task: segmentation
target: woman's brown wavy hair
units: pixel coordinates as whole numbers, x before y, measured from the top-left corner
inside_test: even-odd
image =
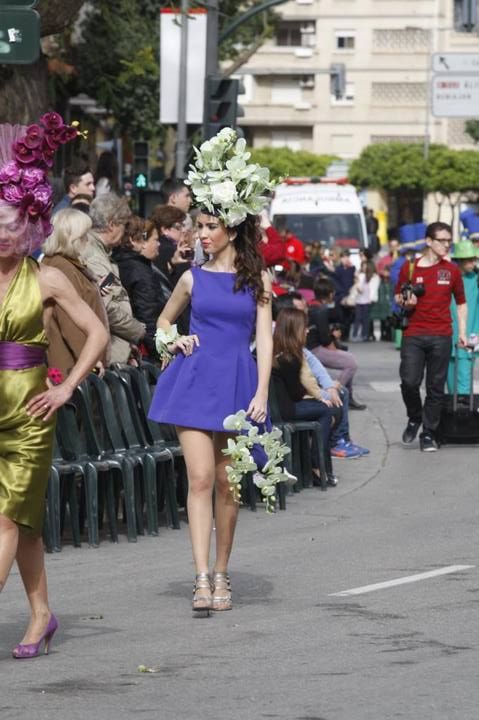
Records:
[[[258,218],[249,214],[246,219],[234,229],[237,233],[233,242],[236,251],[235,266],[237,273],[235,284],[236,291],[248,288],[250,289],[257,303],[263,303],[268,302],[269,298],[265,292],[262,276],[264,265],[263,259],[258,249],[258,245],[261,240],[261,235]]]
[[[307,318],[305,314],[302,310],[293,307],[289,308],[287,307],[280,310],[277,317],[273,337],[273,352],[274,364],[277,364],[277,359],[280,355],[286,360],[296,360],[302,363],[303,355],[305,333],[307,328]]]

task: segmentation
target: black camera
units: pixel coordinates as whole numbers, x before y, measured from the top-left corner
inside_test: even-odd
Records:
[[[412,294],[418,298],[425,295],[425,288],[422,283],[414,284],[409,282],[401,284],[400,293],[405,303],[407,303]],[[409,311],[402,306],[399,311],[393,314],[393,325],[395,328],[403,330],[407,328],[409,323]]]

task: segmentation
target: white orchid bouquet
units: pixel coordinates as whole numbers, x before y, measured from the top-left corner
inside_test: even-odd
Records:
[[[216,136],[202,143],[199,149],[194,147],[196,158],[184,182],[190,186],[197,205],[218,216],[227,227],[235,227],[245,220],[248,214],[256,215],[262,211],[269,201],[264,193],[273,189],[276,183],[270,179],[269,169],[254,163],[247,163],[252,154],[246,151],[246,141],[242,138],[238,139],[235,131],[230,128],[223,128]]]
[[[224,430],[238,432],[237,437],[228,439],[227,446],[222,452],[231,457],[231,464],[226,466],[227,477],[232,495],[235,502],[240,502],[243,475],[249,472],[254,472],[258,469],[250,451],[256,443],[262,446],[268,459],[261,471],[254,476],[254,483],[260,489],[267,514],[275,511],[276,501],[276,484],[281,481],[287,481],[288,477],[281,465],[286,454],[290,452],[288,446],[280,442],[281,432],[277,427],[269,432],[260,433],[259,428],[246,419],[246,412],[242,410],[235,414],[227,416],[223,422]]]

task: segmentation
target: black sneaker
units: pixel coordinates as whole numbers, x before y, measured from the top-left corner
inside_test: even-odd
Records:
[[[422,434],[419,439],[420,445],[420,450],[424,452],[434,452],[438,450],[438,445],[431,435],[427,434]]]
[[[402,441],[404,444],[408,444],[412,443],[415,439],[419,430],[421,423],[409,421],[403,433],[402,437]]]
[[[350,410],[366,410],[368,406],[364,404],[356,401],[352,396],[350,396],[349,407]]]
[[[336,487],[338,483],[338,477],[333,474],[328,473],[327,478],[327,484],[332,487]]]

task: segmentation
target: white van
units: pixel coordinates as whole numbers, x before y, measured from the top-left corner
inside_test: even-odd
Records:
[[[356,189],[351,185],[329,180],[313,182],[309,179],[289,178],[277,186],[270,207],[270,214],[273,225],[279,230],[286,228],[306,244],[317,241],[329,248],[336,246],[350,249],[353,255],[358,254],[360,249],[368,246],[368,238],[363,210]]]

